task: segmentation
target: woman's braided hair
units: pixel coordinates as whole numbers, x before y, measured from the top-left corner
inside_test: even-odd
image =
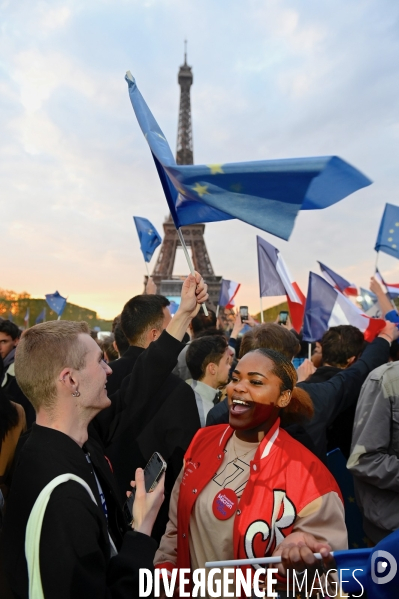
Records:
[[[309,419],[313,416],[314,410],[313,404],[311,399],[307,392],[302,389],[295,386],[297,381],[297,374],[292,362],[283,355],[275,350],[264,348],[259,348],[251,351],[260,353],[271,360],[275,364],[271,372],[281,380],[280,392],[290,391],[290,403],[284,409],[284,414],[291,415],[293,420],[299,420],[304,417]]]

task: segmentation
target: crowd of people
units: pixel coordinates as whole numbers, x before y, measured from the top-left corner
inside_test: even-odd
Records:
[[[0,319],[0,414],[1,596],[31,599],[139,598],[139,569],[198,569],[210,561],[281,556],[277,577],[280,597],[285,597],[285,579],[289,570],[313,572],[319,563],[313,553],[321,553],[323,567],[331,566],[331,551],[349,547],[342,490],[326,465],[328,452],[340,448],[353,479],[367,545],[372,546],[399,527],[399,417],[398,314],[374,278],[371,285],[387,323],[371,344],[355,326],[332,326],[313,347],[312,360],[305,359],[301,337],[282,323],[257,323],[250,315],[244,323],[237,313],[232,331],[222,330],[212,309],[206,316],[200,306],[208,300],[207,286],[198,273],[184,280],[179,308],[172,319],[167,298],[157,294],[151,280],[146,293],[130,299],[114,322],[112,336],[100,342],[84,323],[59,320],[35,325],[22,333],[14,323]],[[151,493],[146,490],[144,468],[156,451],[166,463],[166,470]],[[133,488],[135,495],[131,519],[123,505]],[[260,566],[255,564],[241,567],[253,575]],[[294,595],[305,596],[306,588]]]

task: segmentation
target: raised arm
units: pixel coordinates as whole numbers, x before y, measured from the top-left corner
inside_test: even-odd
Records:
[[[371,277],[370,284],[370,289],[377,297],[378,303],[380,307],[382,314],[384,318],[387,313],[392,311],[393,307],[390,301],[384,292],[381,286],[375,277]]]
[[[112,396],[112,405],[97,416],[95,426],[103,442],[107,447],[120,429],[130,426],[133,434],[137,434],[140,429],[140,419],[147,410],[154,396],[164,383],[176,364],[178,356],[184,346],[181,342],[191,320],[198,312],[202,303],[208,299],[207,286],[200,275],[196,273],[195,277],[190,274],[184,282],[182,288],[180,306],[166,329],[156,341],[152,342],[144,352],[138,357],[131,375],[125,379],[120,390]]]
[[[332,423],[336,416],[349,407],[355,404],[359,395],[362,385],[370,372],[388,361],[390,344],[398,335],[398,328],[392,323],[387,322],[386,326],[374,341],[367,346],[362,355],[353,365],[337,374],[328,381],[314,384],[302,382],[297,385],[308,392],[314,404],[315,413],[311,421],[305,425],[305,429],[311,436],[317,447],[325,449],[325,428]]]

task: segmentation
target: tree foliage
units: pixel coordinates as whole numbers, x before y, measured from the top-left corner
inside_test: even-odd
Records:
[[[56,320],[58,317],[56,313],[50,309],[45,299],[41,299],[31,298],[29,293],[25,292],[19,293],[9,290],[0,289],[0,318],[11,319],[18,327],[25,327],[24,319],[29,307],[29,326],[33,326],[37,318],[44,308],[46,308],[46,320]],[[87,322],[90,328],[99,327],[103,330],[111,330],[112,320],[110,321],[98,318],[97,313],[94,311],[68,302],[62,315],[63,320],[83,321]]]

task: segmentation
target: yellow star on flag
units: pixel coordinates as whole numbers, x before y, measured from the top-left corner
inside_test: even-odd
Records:
[[[160,133],[156,132],[156,135],[163,140],[166,141],[165,137],[163,137]]]
[[[393,238],[391,237],[387,239],[389,240],[387,241],[392,242],[393,240]]]
[[[207,185],[202,185],[198,182],[192,187],[193,191],[195,191],[201,197],[206,194],[209,194]]]
[[[350,497],[349,495],[348,500],[350,503],[354,503],[355,502],[355,498],[351,496]]]
[[[394,231],[395,230],[391,229],[389,231],[390,234],[394,233]]]
[[[399,226],[399,222],[396,222],[395,225],[397,228]]]
[[[218,174],[223,174],[224,172],[221,164],[212,164],[207,166],[210,170],[212,175]]]

